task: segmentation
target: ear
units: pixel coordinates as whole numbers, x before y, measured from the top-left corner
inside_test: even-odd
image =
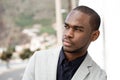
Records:
[[[92,37],[92,41],[94,41],[99,37],[100,31],[98,30],[94,31],[93,30]]]

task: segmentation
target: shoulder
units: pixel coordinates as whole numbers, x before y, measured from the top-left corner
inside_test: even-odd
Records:
[[[90,75],[94,78],[92,79],[99,80],[107,80],[107,76],[106,73],[95,61],[88,55],[87,57],[90,63],[90,65],[88,69],[89,69],[90,73]]]
[[[59,55],[60,49],[61,51],[61,46],[57,47],[56,47],[44,50],[37,51],[32,55],[37,58],[43,57],[41,58],[45,57],[57,55]]]

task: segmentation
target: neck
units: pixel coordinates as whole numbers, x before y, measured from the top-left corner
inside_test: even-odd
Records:
[[[68,61],[70,61],[74,60],[79,57],[81,57],[86,54],[86,51],[79,53],[73,53],[65,52],[65,55]]]

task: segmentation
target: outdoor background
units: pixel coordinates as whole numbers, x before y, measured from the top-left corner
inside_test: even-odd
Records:
[[[61,34],[62,29],[58,28],[60,27],[62,28],[63,23],[66,16],[69,11],[74,7],[78,5],[78,0],[54,0],[0,0],[0,80],[21,80],[25,67],[28,61],[31,56],[35,51],[40,50],[47,49],[53,47],[57,45],[61,37],[59,39],[59,35],[60,37],[62,33]]]
[[[120,31],[119,26],[120,28],[120,1],[118,0],[0,0],[0,80],[21,80],[25,67],[26,66],[29,59],[33,53],[37,50],[41,50],[51,48],[57,45],[61,44],[62,27],[63,27],[64,20],[67,14],[70,10],[76,6],[81,5],[86,5],[92,8],[97,11],[100,15],[102,20],[102,23],[100,29],[101,33],[100,36],[97,41],[96,41],[90,45],[89,49],[88,49],[90,54],[93,59],[101,68],[105,70],[107,74],[108,80],[120,80],[119,78],[120,64],[119,65],[120,57],[120,52],[119,48],[120,42],[120,36],[119,38]]]

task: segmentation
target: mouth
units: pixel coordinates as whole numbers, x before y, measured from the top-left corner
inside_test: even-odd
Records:
[[[63,39],[63,45],[66,46],[71,46],[72,45],[71,41],[67,39]]]

